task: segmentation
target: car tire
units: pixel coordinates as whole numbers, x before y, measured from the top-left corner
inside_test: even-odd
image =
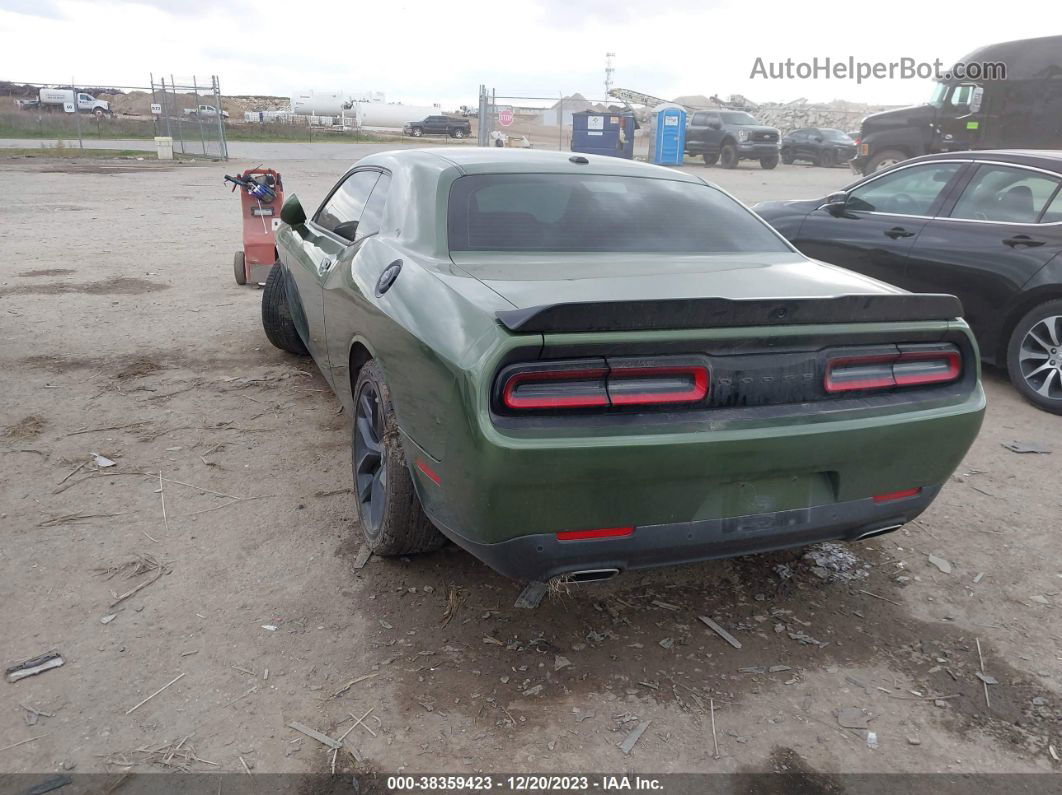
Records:
[[[739,162],[739,156],[735,145],[729,143],[723,145],[720,152],[719,161],[721,167],[725,169],[733,169],[737,167]]]
[[[456,139],[462,139],[465,137],[465,133],[462,129],[458,129],[453,131],[453,137]]]
[[[385,556],[409,555],[436,550],[445,543],[445,537],[431,524],[418,498],[399,438],[399,431],[389,391],[381,369],[375,360],[370,360],[360,369],[353,393],[355,405],[351,449],[356,511],[366,544],[374,554]]]
[[[245,252],[241,251],[236,251],[233,260],[234,275],[236,283],[241,286],[246,284]]]
[[[825,150],[820,153],[818,160],[818,166],[828,168],[832,168],[835,164],[835,160],[834,153],[829,150]]]
[[[418,127],[411,128],[411,135],[415,137],[421,137],[423,133],[422,129]]]
[[[793,164],[794,160],[793,154],[791,150],[786,149],[782,149],[780,154],[781,162],[784,164],[789,165]]]
[[[876,172],[892,166],[909,158],[909,156],[905,153],[899,150],[883,150],[872,157],[868,160],[864,174],[868,174]]]
[[[107,113],[101,108],[96,108],[93,112],[97,119],[102,119]]]
[[[1031,310],[1018,321],[1011,333],[1007,349],[1006,364],[1011,382],[1023,397],[1041,409],[1056,414],[1062,414],[1062,333],[1062,300],[1053,300],[1039,305]]]
[[[776,168],[779,163],[779,158],[777,156],[762,158],[759,160],[762,169],[769,170]]]
[[[262,296],[262,323],[264,331],[271,344],[280,349],[293,354],[303,356],[307,355],[308,351],[297,330],[293,321],[287,296],[286,283],[287,276],[281,264],[277,262],[272,267],[267,278]]]
[[[706,154],[701,155],[706,166],[713,166],[717,164],[719,160],[719,154]]]

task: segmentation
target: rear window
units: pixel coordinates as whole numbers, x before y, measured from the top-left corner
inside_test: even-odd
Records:
[[[464,176],[455,181],[450,192],[448,214],[448,239],[450,251],[660,252],[689,253],[752,252],[781,252],[790,250],[780,238],[754,214],[717,189],[705,185],[653,178],[552,174],[493,174]]]

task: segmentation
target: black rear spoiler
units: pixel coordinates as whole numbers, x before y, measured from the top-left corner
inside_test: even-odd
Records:
[[[962,303],[954,296],[942,294],[858,294],[823,298],[793,298],[731,299],[714,297],[706,298],[567,303],[500,311],[496,313],[497,320],[510,331],[520,333],[561,333],[680,329],[802,324],[947,320],[962,317]]]

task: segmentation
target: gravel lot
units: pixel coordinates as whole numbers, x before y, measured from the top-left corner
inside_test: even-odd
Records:
[[[355,570],[360,533],[352,518],[347,420],[312,364],[272,349],[259,329],[259,290],[234,285],[230,258],[240,239],[238,201],[222,184],[222,175],[257,163],[162,165],[144,161],[0,161],[7,200],[0,209],[0,395],[0,451],[5,483],[0,496],[0,632],[5,666],[56,648],[65,666],[0,688],[0,772],[157,770],[323,772],[332,764],[330,750],[286,726],[293,720],[338,738],[363,759],[341,750],[336,770],[426,771],[796,771],[818,782],[852,771],[1028,772],[1057,770],[1062,738],[1058,456],[1062,456],[1062,420],[1025,405],[995,370],[984,373],[990,408],[981,437],[931,510],[901,532],[839,550],[819,549],[840,571],[792,552],[634,575],[552,596],[536,611],[513,609],[520,585],[501,578],[453,546],[417,560],[379,560]],[[850,181],[848,172],[791,166],[767,172],[746,165],[734,172],[697,168],[746,201],[821,195]],[[307,206],[315,205],[345,166],[333,159],[304,159],[301,151],[292,160],[272,162]],[[740,640],[735,650],[696,619],[710,615]],[[1054,454],[1014,454],[1001,445],[1012,440],[1035,441]],[[865,710],[878,747],[869,748],[865,729],[850,728],[854,710]],[[617,746],[644,720],[650,723],[628,756]],[[982,684],[977,643],[992,684]],[[117,462],[97,470],[92,452]],[[178,680],[135,710],[130,709],[180,675]]]

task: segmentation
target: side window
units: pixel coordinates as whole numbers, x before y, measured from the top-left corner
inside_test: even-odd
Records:
[[[705,123],[708,124],[721,124],[721,116],[717,113],[707,113]]]
[[[360,221],[357,227],[355,240],[359,240],[366,236],[380,231],[385,206],[389,189],[391,178],[390,174],[381,174],[369,198],[365,204]]]
[[[351,241],[355,240],[355,232],[365,204],[380,175],[377,171],[358,171],[350,175],[335,191],[318,212],[314,220],[317,225]]]
[[[1058,187],[1060,181],[1045,174],[1018,168],[990,165],[981,165],[965,189],[950,214],[953,218],[1014,223],[1035,223]]]
[[[847,209],[855,211],[874,212],[907,215],[928,215],[935,202],[962,164],[956,163],[941,163],[920,165],[904,168],[875,179],[850,191]]]
[[[691,125],[694,126],[705,126],[708,121],[708,113],[699,112],[694,114],[692,118]]]

